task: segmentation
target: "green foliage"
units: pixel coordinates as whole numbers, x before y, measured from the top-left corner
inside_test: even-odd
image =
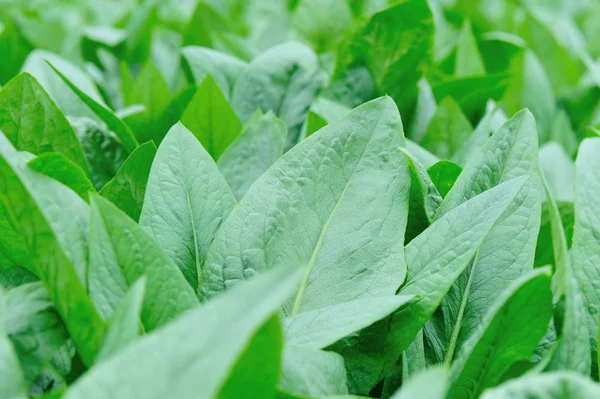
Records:
[[[6,0],[0,10],[0,399],[51,398],[124,398],[410,399],[599,398],[600,262],[600,33],[598,0],[573,1],[453,0],[106,0]]]

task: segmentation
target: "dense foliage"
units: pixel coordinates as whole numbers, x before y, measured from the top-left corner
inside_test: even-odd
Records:
[[[600,63],[600,0],[168,0],[0,0],[0,399],[37,397],[73,399],[254,398],[292,399],[368,397],[402,399],[600,398],[598,336],[600,312]]]

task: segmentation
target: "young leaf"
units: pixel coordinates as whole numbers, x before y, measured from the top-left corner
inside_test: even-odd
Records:
[[[53,178],[71,189],[79,195],[84,201],[88,202],[89,193],[95,193],[96,191],[92,183],[86,175],[84,170],[64,156],[58,153],[44,153],[28,162],[28,166],[34,170],[40,173]]]
[[[119,139],[121,143],[128,152],[131,152],[139,145],[135,137],[127,125],[121,120],[108,108],[104,105],[96,101],[79,88],[53,65],[49,64],[50,66],[78,97],[100,118],[105,122],[109,129],[111,129]]]
[[[272,341],[267,345],[253,345],[262,342],[266,324],[278,328],[277,320],[272,318],[282,304],[296,289],[301,276],[298,270],[292,270],[288,267],[281,267],[239,286],[210,302],[190,312],[161,329],[144,337],[95,367],[79,379],[67,392],[63,399],[71,399],[92,396],[99,399],[156,399],[168,396],[184,399],[217,397],[234,398],[223,394],[223,390],[238,387],[245,390],[245,395],[268,398],[273,396],[276,382],[279,374],[279,363],[270,361],[271,357],[267,352],[274,351],[278,357],[280,349]],[[236,363],[243,364],[245,357],[268,356],[260,369],[246,369],[246,376],[236,374]],[[256,389],[264,387],[264,381],[273,381],[272,392]],[[231,379],[236,375],[244,380]]]
[[[289,127],[288,146],[295,144],[298,139],[301,127],[310,106],[322,84],[319,74],[318,61],[313,51],[305,45],[297,42],[288,42],[271,48],[252,60],[247,69],[242,72],[235,85],[232,97],[232,105],[242,121],[246,123],[257,108],[266,113],[271,110]]]
[[[111,316],[103,343],[97,358],[96,362],[102,361],[118,353],[140,336],[141,323],[140,316],[145,290],[145,278],[143,277],[133,284]]]
[[[214,79],[209,75],[202,82],[197,89],[195,95],[189,103],[181,118],[181,123],[192,132],[194,136],[198,139],[206,151],[217,161],[231,143],[237,139],[242,129],[242,124],[217,85]]]
[[[301,285],[287,313],[291,315],[367,296],[389,295],[395,293],[405,276],[403,249],[404,233],[408,207],[409,175],[406,157],[395,148],[403,143],[402,125],[396,106],[390,98],[379,98],[355,109],[345,118],[322,129],[293,148],[258,179],[218,232],[206,258],[199,287],[201,298],[210,298],[240,280],[248,278],[280,265],[282,261],[309,265]]]
[[[552,293],[550,287],[550,269],[544,268],[528,273],[516,281],[496,300],[481,324],[465,342],[460,353],[452,366],[451,373],[452,384],[448,396],[455,398],[477,398],[485,388],[496,385],[512,364],[521,361],[528,361],[533,353],[538,343],[546,331],[553,312],[552,303]]]
[[[86,204],[73,192],[54,180],[31,170],[5,137],[0,134],[0,175],[4,178],[0,190],[0,229],[2,233],[0,241],[0,249],[4,254],[35,273],[43,282],[55,306],[62,317],[84,363],[90,365],[96,355],[103,337],[105,325],[88,296],[85,288],[87,263],[87,234],[89,211]]]
[[[146,188],[152,164],[157,150],[153,142],[148,142],[137,147],[130,155],[121,166],[114,177],[100,190],[99,194],[112,202],[134,220],[138,222],[142,210]]]
[[[592,398],[599,397],[600,393],[600,384],[573,372],[551,372],[553,373],[535,374],[527,374],[520,378],[511,380],[499,386],[484,392],[481,399],[504,399],[508,398],[515,399],[552,399],[575,398]]]
[[[98,251],[98,257],[90,256],[90,295],[94,298],[106,298],[109,294],[113,295],[113,300],[106,300],[111,306],[103,314],[105,315],[115,308],[124,295],[124,284],[131,285],[141,277],[146,275],[146,290],[142,312],[142,322],[148,331],[165,324],[198,304],[193,291],[178,268],[145,231],[126,215],[107,200],[99,196],[93,196],[91,200],[92,210],[92,221],[100,224],[97,231],[104,229],[103,233],[90,240],[90,253]],[[103,302],[96,300],[97,306],[107,308]],[[108,285],[109,278],[114,282]]]
[[[454,73],[456,77],[461,77],[485,74],[485,68],[472,30],[470,21],[466,19],[461,29],[457,44],[457,49]]]
[[[36,80],[30,74],[24,73],[12,79],[0,92],[0,129],[19,151],[27,151],[37,155],[47,152],[56,152],[63,155],[87,172],[88,166],[80,144],[71,126],[63,114]]]
[[[576,180],[576,175],[575,166],[570,156],[567,155],[562,147],[558,143],[552,142],[548,142],[540,148],[539,155],[539,160],[540,166],[553,197],[557,200],[562,201],[573,201],[575,198],[575,189],[574,184]]]
[[[159,245],[179,268],[191,286],[197,289],[199,273],[206,257],[208,249],[218,230],[237,202],[230,189],[211,157],[190,131],[180,124],[176,124],[169,132],[161,144],[152,165],[148,181],[144,203],[140,219],[140,225],[151,237],[155,238]]]
[[[287,126],[270,111],[255,121],[251,120],[244,128],[240,136],[226,149],[218,160],[217,164],[223,176],[228,183],[237,199],[241,200],[252,184],[282,156],[287,135]]]

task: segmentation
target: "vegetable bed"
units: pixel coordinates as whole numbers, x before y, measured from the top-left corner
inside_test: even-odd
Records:
[[[0,5],[0,399],[141,399],[252,398],[291,399],[356,398],[411,399],[600,398],[598,337],[600,313],[600,62],[600,1],[392,0],[3,0]]]

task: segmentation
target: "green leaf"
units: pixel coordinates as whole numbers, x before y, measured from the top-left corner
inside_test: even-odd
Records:
[[[14,18],[3,20],[3,25],[0,31],[0,54],[3,54],[3,61],[0,65],[0,85],[4,85],[11,79],[18,74],[22,65],[30,51],[34,48],[32,45],[22,33]]]
[[[506,371],[516,362],[529,360],[538,343],[545,333],[553,313],[552,302],[552,293],[550,287],[550,269],[544,268],[527,273],[512,283],[494,302],[488,313],[477,328],[464,344],[460,353],[452,366],[451,372],[452,386],[447,396],[455,398],[477,398],[488,387],[497,385]]]
[[[408,0],[392,6],[371,16],[367,23],[360,24],[350,32],[338,47],[337,56],[336,74],[350,67],[361,65],[366,66],[375,80],[378,94],[388,94],[394,99],[402,115],[408,115],[417,97],[417,83],[422,76],[424,70],[431,62],[434,32],[433,25],[433,16],[427,2],[419,0]]]
[[[404,228],[408,211],[409,177],[406,156],[396,149],[403,141],[402,126],[396,106],[390,98],[381,98],[356,108],[346,118],[325,127],[289,151],[258,179],[218,232],[209,250],[202,272],[199,289],[201,298],[210,298],[239,281],[279,266],[282,262],[308,265],[302,284],[293,301],[286,306],[286,313],[290,315],[363,297],[394,294],[404,279],[403,254]]]
[[[600,146],[600,139],[585,139],[580,145],[576,163],[576,170],[575,221],[571,255],[574,275],[585,298],[584,302],[587,312],[587,323],[589,330],[591,348],[595,351],[598,345],[598,314],[600,310],[600,296],[598,279],[600,275],[600,244],[597,239],[600,232],[600,218],[597,214],[597,201],[600,190],[600,179],[596,172],[599,166],[598,157]]]
[[[95,193],[96,191],[93,185],[86,175],[84,170],[64,156],[58,153],[44,153],[28,162],[28,166],[40,173],[53,178],[71,189],[79,195],[84,201],[88,202],[89,193]]]
[[[391,295],[372,298],[358,299],[305,312],[283,319],[284,333],[286,344],[313,349],[321,349],[331,345],[355,332],[367,327],[382,319],[402,307],[407,306],[415,297]]]
[[[518,196],[528,181],[521,177],[501,184],[480,194],[455,208],[439,219],[406,246],[406,259],[408,267],[407,283],[399,290],[399,295],[418,295],[420,299],[392,315],[386,347],[386,364],[383,375],[385,375],[402,351],[406,349],[442,301],[454,282],[467,267],[484,242],[487,236]]]
[[[408,380],[408,383],[389,399],[410,399],[420,397],[430,399],[441,399],[446,398],[446,394],[449,387],[449,377],[448,372],[445,368],[439,367],[433,367],[416,375],[416,376]]]
[[[4,289],[0,286],[0,397],[14,399],[25,399],[28,397],[25,379],[16,354],[11,342],[6,333],[3,325],[6,314],[5,294]]]
[[[293,29],[298,32],[304,40],[313,45],[317,52],[321,52],[333,49],[344,33],[353,23],[353,16],[349,5],[346,1],[328,0],[302,0],[294,11],[291,22]]]
[[[104,317],[113,310],[125,295],[124,287],[132,285],[142,276],[146,276],[146,289],[142,313],[142,321],[147,331],[163,325],[177,317],[182,313],[196,306],[197,302],[193,290],[186,281],[182,273],[158,245],[140,226],[107,200],[99,196],[93,196],[91,200],[92,208],[92,223],[98,222],[98,231],[102,232],[90,241],[90,252],[98,251],[98,257],[90,256],[90,295],[94,298],[99,308],[107,309],[106,303],[110,304],[107,310],[103,311]],[[109,285],[109,278],[113,281]]]
[[[148,142],[137,147],[130,155],[121,166],[114,177],[100,190],[99,194],[113,203],[135,221],[139,220],[142,209],[145,194],[152,163],[156,154],[157,149],[153,142]]]
[[[511,380],[495,388],[488,390],[482,395],[482,399],[552,399],[575,398],[592,398],[600,396],[600,384],[593,381],[588,378],[572,372],[551,372],[553,373],[535,374],[527,374],[520,378]]]
[[[62,322],[46,290],[41,282],[25,284],[10,290],[4,294],[6,307],[3,321],[4,329],[11,340],[23,371],[25,380],[30,383],[38,377],[42,370],[59,348],[66,343],[68,335]]]
[[[44,50],[36,49],[30,53],[22,68],[22,72],[26,72],[34,77],[40,84],[58,107],[68,117],[82,117],[95,118],[94,114],[78,96],[69,89],[67,84],[57,75],[49,64],[51,64],[65,76],[68,76],[71,81],[84,93],[96,102],[103,104],[102,97],[93,82],[79,67],[62,57],[53,53]]]
[[[450,159],[457,153],[467,140],[473,130],[472,126],[462,112],[458,104],[450,97],[446,97],[441,101],[426,130],[420,142],[421,146],[442,159]]]
[[[517,114],[489,139],[482,148],[472,154],[471,159],[445,198],[437,212],[436,217],[443,215],[451,209],[476,195],[497,185],[519,176],[533,176],[524,186],[517,197],[488,234],[472,263],[453,286],[448,296],[443,302],[440,316],[443,326],[442,341],[446,344],[445,358],[448,363],[468,337],[481,322],[490,305],[490,298],[496,297],[524,272],[532,269],[535,255],[535,247],[540,224],[541,203],[539,182],[535,173],[537,161],[536,153],[537,137],[535,122],[530,112],[524,111]]]
[[[80,144],[72,128],[62,113],[35,79],[27,73],[23,73],[12,79],[0,92],[0,129],[18,150],[30,152],[37,155],[47,152],[55,152],[60,153],[86,171],[88,167]]]
[[[242,130],[242,125],[239,119],[227,101],[213,78],[209,75],[204,80],[197,89],[195,94],[187,106],[181,118],[181,123],[192,132],[194,136],[198,139],[206,151],[217,161],[225,151],[238,137]]]
[[[148,180],[144,204],[140,218],[140,225],[158,244],[174,263],[181,270],[187,281],[194,289],[198,287],[199,272],[206,258],[208,249],[221,225],[238,202],[209,154],[198,141],[194,135],[181,124],[177,124],[169,132],[161,144],[154,160]]]
[[[232,97],[234,85],[239,76],[246,70],[248,64],[241,60],[228,54],[206,48],[194,46],[186,46],[181,51],[187,63],[194,82],[199,85],[203,82],[208,75],[212,76],[226,99],[228,100]]]
[[[270,111],[256,120],[250,120],[244,128],[239,136],[223,153],[219,159],[217,164],[223,176],[228,183],[237,199],[241,200],[252,184],[282,156],[287,135],[287,126]]]
[[[427,128],[437,109],[437,104],[431,87],[427,79],[422,78],[417,82],[418,94],[414,116],[412,119],[411,131],[411,138],[419,142],[420,142]]]
[[[454,75],[458,77],[462,77],[485,74],[485,68],[471,27],[471,23],[469,20],[465,20],[461,29],[457,44],[455,63]]]
[[[145,290],[145,278],[143,277],[134,283],[112,314],[108,322],[108,328],[101,349],[95,362],[100,362],[118,353],[138,338],[141,332],[141,325],[140,316]]]
[[[144,337],[95,367],[76,382],[63,397],[69,399],[93,396],[100,399],[162,398],[166,395],[182,399],[204,397],[216,397],[231,398],[225,392],[238,388],[251,395],[255,393],[265,398],[272,397],[279,372],[279,366],[265,350],[272,351],[279,357],[281,348],[270,342],[260,342],[267,338],[272,339],[264,325],[274,328],[278,325],[277,320],[272,318],[282,304],[297,288],[301,275],[286,266],[267,273],[245,284],[241,284],[218,298],[190,312],[161,329]],[[267,357],[260,368],[246,369],[246,377],[236,374],[236,363],[243,365],[246,358],[256,356]],[[265,381],[273,383],[273,392],[258,389],[265,387]],[[212,328],[205,328],[208,322]]]
[[[51,178],[37,173],[26,166],[25,162],[4,136],[0,134],[0,175],[5,178],[0,186],[0,223],[0,250],[14,261],[34,272],[41,279],[58,311],[61,315],[84,363],[90,366],[98,350],[106,327],[86,293],[87,235],[89,212],[87,205],[73,192]]]
[[[306,117],[309,107],[323,83],[320,75],[317,56],[310,48],[303,44],[296,42],[288,42],[273,47],[256,57],[241,74],[235,84],[232,97],[232,105],[243,123],[248,121],[257,108],[266,113],[269,109],[288,125],[288,148],[297,142],[301,127]]]
[[[552,230],[551,226],[553,217],[551,209],[553,205],[548,201],[542,202],[542,210],[540,230],[538,237],[538,242],[536,246],[536,254],[535,267],[547,265],[554,265],[554,254],[552,234]],[[572,202],[556,201],[556,205],[560,214],[560,218],[566,238],[567,248],[571,248],[574,224],[574,205]]]
[[[127,125],[121,120],[107,107],[93,98],[87,95],[84,91],[79,88],[53,65],[49,63],[49,65],[77,96],[109,127],[116,135],[125,149],[129,152],[131,152],[139,145],[135,137]]]
[[[549,140],[559,143],[564,149],[567,154],[573,154],[576,152],[578,145],[577,135],[573,130],[569,116],[563,109],[559,109],[555,114],[551,126]]]
[[[430,167],[427,171],[428,175],[431,177],[431,180],[438,190],[442,198],[444,198],[452,188],[457,179],[462,171],[462,168],[454,162],[443,160],[445,161],[440,161]]]
[[[539,155],[539,161],[541,169],[548,184],[551,193],[556,200],[567,201],[573,201],[575,198],[575,191],[574,184],[576,179],[575,172],[575,166],[571,158],[559,144],[554,142],[548,142],[540,148]]]
[[[135,137],[140,144],[154,139],[157,144],[164,135],[160,128],[159,120],[171,100],[171,94],[168,86],[160,72],[153,64],[146,63],[137,77],[129,87],[124,87],[123,94],[125,107],[136,104],[140,104],[145,107],[143,112],[126,118],[127,123],[135,134]]]
[[[71,124],[77,136],[81,143],[89,167],[91,180],[97,190],[100,190],[108,181],[114,177],[120,167],[127,157],[128,153],[118,140],[114,134],[107,129],[103,124],[87,118],[71,119]]]
[[[328,397],[338,395],[343,395],[348,393],[348,389],[346,385],[346,372],[343,359],[340,355],[336,353],[306,348],[296,347],[286,342],[283,353],[282,370],[279,385],[279,390],[289,394],[300,395],[305,395],[317,397]]]

